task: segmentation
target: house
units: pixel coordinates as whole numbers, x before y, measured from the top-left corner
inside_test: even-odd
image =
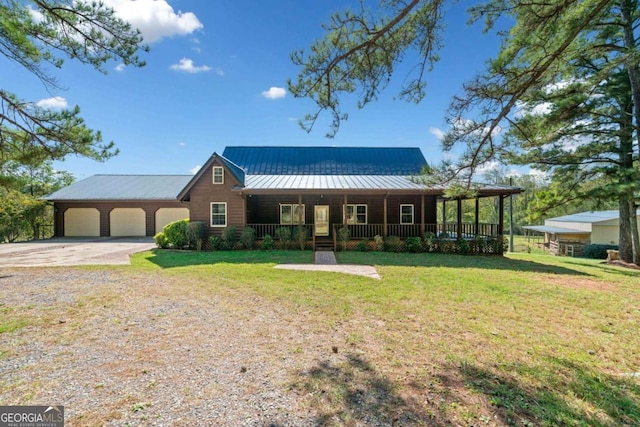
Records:
[[[557,255],[568,255],[572,256],[581,254],[584,247],[589,244],[618,245],[619,241],[619,211],[615,210],[591,211],[547,219],[543,226],[524,226],[525,229],[544,234],[544,245],[553,253]],[[640,211],[637,212],[640,218]]]
[[[419,148],[408,148],[231,146],[226,148],[222,154],[214,153],[194,176],[178,176],[96,175],[53,193],[47,199],[54,203],[56,236],[88,235],[92,236],[153,235],[168,222],[185,217],[193,221],[203,221],[209,226],[209,235],[220,235],[225,228],[234,226],[239,230],[248,226],[256,229],[258,240],[267,234],[274,236],[277,228],[303,226],[307,228],[314,243],[335,242],[337,229],[347,226],[352,239],[372,238],[376,235],[405,237],[420,236],[427,232],[457,237],[480,236],[494,237],[502,235],[502,214],[497,224],[484,224],[478,216],[478,198],[497,197],[502,211],[504,197],[521,192],[519,188],[495,185],[479,185],[476,190],[476,218],[473,223],[463,224],[460,208],[457,222],[452,224],[437,218],[437,203],[462,203],[444,199],[444,186],[429,186],[416,179],[427,163]]]

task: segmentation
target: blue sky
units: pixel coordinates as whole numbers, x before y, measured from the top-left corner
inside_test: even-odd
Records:
[[[151,47],[150,53],[141,55],[148,64],[142,68],[123,67],[117,63],[108,63],[106,75],[67,59],[61,70],[51,70],[64,90],[49,91],[34,77],[14,64],[0,62],[3,75],[11,75],[4,88],[29,101],[39,101],[54,108],[79,105],[89,127],[101,130],[105,141],[114,141],[120,150],[119,155],[103,163],[75,157],[54,164],[57,168],[70,171],[79,179],[98,173],[123,174],[190,174],[215,151],[220,152],[228,145],[403,146],[420,147],[429,162],[438,162],[442,157],[438,135],[444,128],[444,114],[452,96],[461,91],[462,83],[482,71],[486,60],[498,52],[498,41],[495,36],[482,34],[480,25],[467,27],[466,2],[449,5],[441,59],[428,76],[427,97],[418,105],[394,99],[404,75],[400,74],[378,101],[359,111],[347,101],[343,105],[349,116],[334,139],[326,139],[328,114],[309,135],[298,126],[297,120],[314,109],[310,100],[294,98],[286,89],[287,79],[295,79],[298,69],[291,63],[289,54],[296,49],[306,48],[322,34],[321,24],[334,12],[356,3],[352,1],[273,0],[269,1],[220,0],[104,0],[140,29]]]

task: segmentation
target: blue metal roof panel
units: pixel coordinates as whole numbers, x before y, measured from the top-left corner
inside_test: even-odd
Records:
[[[234,146],[225,148],[223,156],[242,168],[249,175],[406,175],[419,174],[427,163],[419,148],[395,147],[284,147],[262,146]]]
[[[94,175],[59,190],[43,198],[51,201],[62,200],[176,200],[177,196],[191,179],[193,175]]]

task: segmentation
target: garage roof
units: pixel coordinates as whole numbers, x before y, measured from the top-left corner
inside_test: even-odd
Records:
[[[83,200],[176,200],[177,196],[193,176],[189,175],[94,175],[63,188],[43,198],[52,201]]]

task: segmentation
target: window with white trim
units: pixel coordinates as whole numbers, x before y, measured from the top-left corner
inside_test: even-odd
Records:
[[[213,169],[213,184],[224,184],[224,168],[220,166],[214,166]]]
[[[345,209],[346,217],[346,224],[367,224],[367,204],[347,204]]]
[[[301,224],[305,223],[305,204],[280,204],[280,224],[288,225]]]
[[[400,224],[414,224],[414,205],[412,204],[401,204],[400,207]]]
[[[227,227],[227,202],[211,202],[210,206],[211,218],[211,227]]]

